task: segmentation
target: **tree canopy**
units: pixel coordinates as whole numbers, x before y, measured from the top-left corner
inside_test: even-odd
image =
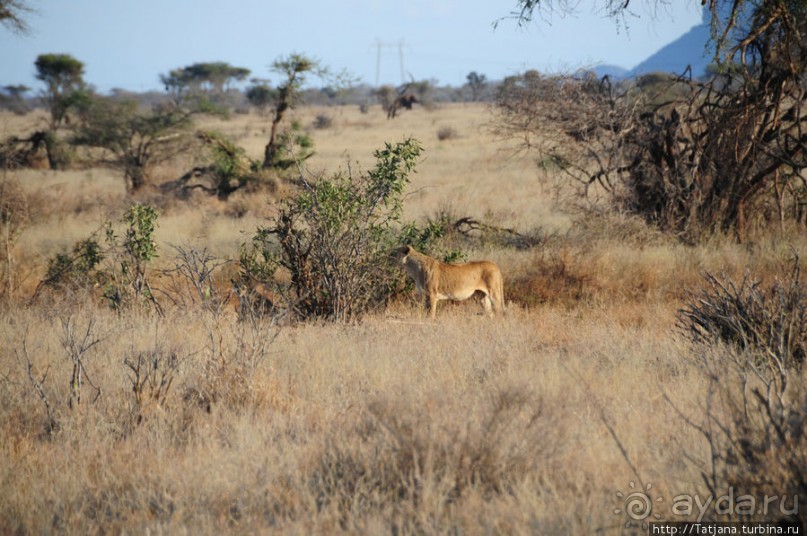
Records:
[[[68,109],[81,99],[84,86],[83,76],[84,72],[84,63],[68,54],[49,53],[39,55],[35,62],[37,73],[36,78],[47,85],[43,96],[51,114],[51,128],[56,129],[66,118]]]
[[[38,56],[35,62],[35,66],[37,70],[36,78],[46,84],[49,90],[53,90],[59,92],[63,92],[71,89],[75,89],[83,83],[84,64],[69,54],[59,54],[52,53],[48,54],[42,54]]]
[[[177,91],[181,92],[187,90],[218,93],[224,93],[228,88],[229,84],[246,79],[250,74],[250,70],[242,67],[236,67],[224,62],[203,62],[172,70],[166,75],[160,75],[160,79],[169,91]]]
[[[136,101],[127,99],[119,100],[98,97],[94,99],[87,108],[84,120],[76,129],[72,140],[74,144],[107,149],[113,156],[110,163],[123,171],[127,191],[134,193],[150,183],[150,175],[154,165],[173,157],[185,148],[186,135],[192,126],[190,114],[173,109],[163,110],[156,109],[148,113],[142,113]]]

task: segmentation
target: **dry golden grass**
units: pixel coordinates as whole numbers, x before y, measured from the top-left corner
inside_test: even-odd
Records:
[[[341,528],[351,532],[398,528],[428,532],[492,530],[527,533],[531,526],[544,527],[540,532],[588,532],[620,523],[613,513],[613,492],[634,478],[605,429],[599,412],[605,411],[635,463],[660,487],[667,476],[696,478],[677,468],[678,452],[665,447],[672,432],[663,425],[672,416],[655,388],[662,384],[673,399],[687,401],[698,380],[686,370],[683,347],[666,337],[658,337],[659,324],[615,326],[602,310],[582,318],[545,310],[530,313],[514,309],[505,321],[492,321],[460,311],[447,311],[436,324],[378,316],[354,327],[302,325],[283,329],[259,361],[251,363],[237,348],[256,334],[227,319],[177,313],[164,321],[148,318],[121,319],[106,311],[67,312],[81,331],[94,319],[93,333],[103,340],[86,355],[87,374],[103,391],[93,404],[94,389],[85,383],[84,403],[72,410],[67,407],[69,360],[60,343],[61,322],[32,310],[5,320],[1,330],[8,349],[2,361],[9,368],[3,387],[3,501],[0,523],[4,530],[59,531],[189,530],[206,532],[267,530],[328,532]],[[161,357],[176,355],[179,363],[173,385],[159,405],[137,407],[123,361],[138,352]],[[36,379],[49,372],[43,384],[59,425],[53,436],[46,435],[44,406],[25,374],[23,348],[27,349]],[[210,413],[185,394],[200,391],[213,400]],[[653,307],[641,313],[655,316]]]
[[[470,251],[470,258],[491,257],[504,269],[509,314],[492,320],[477,314],[477,304],[440,305],[435,323],[412,303],[397,303],[355,325],[305,324],[277,328],[266,321],[238,322],[230,309],[218,315],[194,308],[168,308],[165,319],[135,311],[119,315],[81,295],[25,305],[49,258],[98,228],[105,218],[117,217],[125,203],[122,180],[114,171],[19,172],[34,215],[12,252],[23,285],[0,310],[0,533],[7,533],[374,533],[622,534],[627,520],[616,491],[629,493],[631,481],[647,483],[667,501],[656,509],[669,519],[669,502],[675,494],[703,492],[699,471],[687,458],[708,460],[708,445],[677,411],[697,420],[709,382],[690,346],[675,335],[675,314],[687,289],[699,285],[702,271],[769,274],[807,246],[802,235],[771,233],[746,246],[720,240],[700,246],[683,246],[619,218],[572,227],[568,216],[553,211],[529,157],[513,157],[483,129],[488,117],[484,106],[451,105],[428,112],[418,109],[388,122],[378,109],[362,115],[357,108],[306,108],[296,111],[304,126],[322,112],[334,118],[333,127],[313,132],[318,152],[307,166],[329,172],[352,161],[369,168],[372,149],[410,135],[423,141],[426,151],[405,204],[407,219],[423,219],[445,209],[526,231],[538,227],[559,233],[539,247],[519,252],[490,242]],[[171,265],[171,244],[192,244],[229,258],[272,209],[273,198],[262,195],[231,200],[243,204],[245,215],[234,217],[231,206],[211,199],[166,203],[159,221],[160,267]],[[232,135],[255,157],[260,156],[269,122],[253,115],[208,124]],[[72,364],[68,327],[99,341],[81,356],[86,373],[79,404],[70,401]],[[151,365],[154,381],[135,394],[131,367],[139,356]],[[458,136],[439,142],[436,133],[448,125]]]

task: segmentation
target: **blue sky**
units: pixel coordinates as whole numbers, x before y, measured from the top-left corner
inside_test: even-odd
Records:
[[[34,61],[40,53],[68,53],[85,63],[85,80],[104,92],[116,87],[132,91],[161,90],[159,74],[197,62],[222,61],[252,70],[252,76],[272,79],[268,66],[280,56],[296,51],[316,58],[335,71],[346,69],[364,82],[375,85],[377,74],[381,83],[401,83],[401,54],[406,79],[436,79],[440,84],[461,85],[470,71],[476,71],[493,80],[534,68],[547,73],[607,64],[630,68],[701,21],[701,9],[699,0],[668,0],[668,6],[653,0],[633,0],[626,27],[607,18],[598,8],[605,0],[578,0],[576,14],[564,17],[554,15],[521,28],[512,21],[503,19],[495,30],[492,23],[515,10],[515,0],[216,0],[27,0],[36,13],[26,17],[32,29],[31,35],[19,35],[0,27],[0,86],[21,83],[38,90],[42,86],[34,77]],[[380,68],[377,72],[378,43],[382,43]]]

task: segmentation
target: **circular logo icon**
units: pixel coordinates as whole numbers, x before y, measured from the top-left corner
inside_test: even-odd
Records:
[[[652,484],[647,484],[644,490],[640,489],[636,490],[636,485],[634,481],[630,481],[629,485],[632,491],[626,494],[621,491],[616,492],[617,497],[620,499],[621,503],[620,507],[614,509],[614,514],[619,515],[623,513],[628,517],[625,527],[628,528],[632,526],[633,522],[641,522],[643,529],[649,527],[645,521],[652,513],[654,519],[658,520],[662,518],[658,513],[653,513],[653,500],[650,495]],[[662,502],[663,498],[659,495],[654,502]]]

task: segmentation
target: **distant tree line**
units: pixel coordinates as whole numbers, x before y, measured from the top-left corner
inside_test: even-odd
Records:
[[[156,166],[179,155],[201,150],[207,160],[176,179],[163,184],[163,188],[179,190],[198,189],[225,199],[240,188],[274,183],[273,176],[288,170],[314,153],[313,141],[297,122],[286,122],[287,112],[303,102],[314,104],[359,104],[364,108],[376,102],[389,111],[384,99],[385,91],[352,83],[343,73],[333,74],[315,60],[298,53],[281,56],[269,67],[276,80],[251,77],[251,70],[221,62],[202,62],[171,70],[159,77],[165,88],[165,94],[141,94],[114,89],[109,95],[101,95],[84,79],[85,63],[68,54],[49,53],[38,56],[35,62],[36,77],[44,86],[35,96],[27,96],[33,90],[23,85],[7,85],[0,93],[0,106],[23,114],[37,106],[48,111],[48,127],[23,138],[13,136],[0,142],[0,165],[6,169],[44,165],[53,169],[64,169],[89,156],[121,171],[128,192],[135,193],[154,183],[153,173]],[[195,130],[194,118],[201,114],[213,114],[225,117],[234,111],[243,112],[252,108],[267,116],[270,126],[263,158],[259,161],[250,160],[242,149],[219,133]],[[410,101],[428,106],[441,100],[480,98],[488,85],[484,76],[472,73],[466,88],[439,88],[428,80],[405,85]],[[312,78],[325,82],[321,88],[305,87]],[[82,147],[96,151],[77,153]]]
[[[181,68],[160,76],[165,91],[150,90],[146,91],[134,91],[112,87],[107,96],[133,99],[143,106],[188,100],[207,100],[206,104],[217,104],[228,110],[243,114],[251,110],[263,112],[274,96],[270,80],[248,75],[243,79],[231,80],[219,91],[207,83],[190,83],[170,75]],[[491,102],[500,81],[492,81],[474,71],[468,75],[474,81],[458,86],[442,85],[433,80],[423,80],[414,83],[427,92],[426,103]],[[312,105],[351,105],[362,106],[383,105],[383,100],[378,93],[386,87],[397,89],[391,86],[375,87],[365,83],[356,83],[349,87],[337,89],[329,85],[301,88],[299,93],[303,102]],[[10,84],[0,87],[0,108],[17,113],[25,113],[37,108],[43,108],[42,95],[24,84]]]

